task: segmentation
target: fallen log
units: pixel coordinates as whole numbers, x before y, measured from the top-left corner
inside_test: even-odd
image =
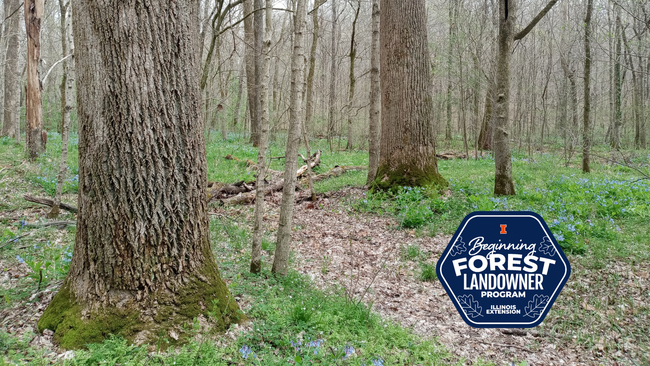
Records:
[[[309,160],[309,163],[308,160],[301,154],[299,154],[302,159],[307,163],[308,163],[310,168],[309,168],[307,164],[306,164],[298,169],[297,174],[297,178],[301,177],[306,173],[308,169],[313,169],[315,167],[320,164],[321,152],[319,149],[315,154],[313,154]]]
[[[230,205],[246,203],[252,203],[256,196],[256,190],[249,191],[251,192],[241,193],[232,197],[220,199],[221,205]],[[273,192],[282,190],[283,186],[284,180],[281,180],[273,184],[265,186],[264,190],[265,196]]]
[[[56,226],[60,229],[64,228],[69,225],[76,225],[76,221],[49,221],[51,222],[47,222],[27,223],[26,226],[29,227],[43,227]]]
[[[317,182],[323,180],[334,177],[337,177],[348,171],[357,170],[366,170],[369,168],[366,166],[336,166],[327,172],[313,176],[312,179],[313,182]],[[301,185],[307,184],[307,178],[303,178],[300,182]]]
[[[45,198],[35,197],[27,195],[24,195],[24,199],[30,202],[36,203],[52,207],[54,204],[53,200]],[[61,203],[59,207],[64,210],[74,213],[78,213],[78,208],[74,206],[63,203]]]

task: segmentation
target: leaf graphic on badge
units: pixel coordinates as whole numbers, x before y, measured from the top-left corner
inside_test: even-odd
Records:
[[[534,295],[533,300],[530,300],[524,310],[525,314],[524,315],[529,317],[534,318],[538,317],[540,313],[544,308],[548,302],[550,298],[550,296],[537,294],[538,295]]]
[[[467,251],[466,243],[463,241],[462,237],[458,237],[458,238],[454,244],[451,248],[449,252],[449,254],[453,257],[457,255],[459,255]]]
[[[458,301],[462,308],[469,317],[474,318],[478,316],[484,316],[480,313],[482,312],[482,308],[479,304],[479,302],[474,300],[473,295],[462,295],[458,297]]]
[[[539,250],[544,254],[549,255],[547,256],[551,257],[555,256],[556,251],[555,247],[548,236],[545,236],[543,240],[540,244]]]

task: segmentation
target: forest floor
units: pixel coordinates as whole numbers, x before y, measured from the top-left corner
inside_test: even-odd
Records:
[[[513,167],[519,196],[500,198],[490,195],[494,162],[489,157],[467,161],[459,159],[439,161],[440,171],[451,183],[443,196],[430,198],[424,190],[404,190],[395,195],[370,194],[362,187],[366,172],[353,172],[316,184],[320,201],[296,203],[290,275],[276,280],[268,271],[272,260],[281,192],[268,197],[262,277],[247,274],[253,206],[210,207],[212,244],[224,279],[251,321],[213,338],[200,336],[185,347],[167,352],[129,345],[124,340],[112,339],[83,351],[64,352],[51,343],[51,334],[38,335],[34,324],[66,275],[76,227],[40,227],[48,210],[23,200],[21,195],[52,196],[57,153],[55,137],[49,153],[36,164],[23,163],[21,149],[0,144],[0,364],[98,364],[99,360],[110,359],[115,363],[139,365],[162,364],[304,364],[308,363],[365,365],[372,364],[431,365],[462,364],[485,365],[650,365],[650,182],[639,178],[633,170],[613,164],[595,164],[591,177],[580,174],[576,162],[564,167],[557,156],[543,153],[534,157],[514,154]],[[544,217],[572,263],[572,275],[542,325],[531,330],[477,329],[465,325],[435,275],[435,263],[463,217],[474,210],[534,210]],[[228,153],[246,160],[257,153],[239,141],[208,145],[208,176],[211,181],[233,182],[253,177],[244,164],[222,159]],[[337,165],[364,165],[368,156],[362,152],[324,154],[319,173]],[[70,173],[64,202],[76,204],[76,147],[73,140],[69,159]],[[650,156],[647,152],[632,160],[646,170]],[[283,146],[272,145],[271,155],[280,156]],[[256,360],[244,358],[246,346],[251,349]],[[74,215],[66,212],[58,219],[74,221]],[[282,163],[274,160],[273,169],[282,169]],[[40,278],[38,268],[43,268],[44,278]],[[303,340],[302,348],[293,345]]]

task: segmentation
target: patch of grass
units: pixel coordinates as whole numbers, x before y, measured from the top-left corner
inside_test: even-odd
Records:
[[[419,246],[415,245],[408,245],[407,247],[402,250],[402,257],[406,260],[415,260],[419,258],[422,254],[421,250],[420,250]]]
[[[429,263],[423,262],[421,262],[420,265],[421,270],[420,275],[420,280],[426,282],[432,282],[437,280],[437,275],[435,265]]]

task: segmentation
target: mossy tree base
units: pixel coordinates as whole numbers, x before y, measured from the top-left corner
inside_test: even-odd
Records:
[[[414,187],[435,187],[439,189],[447,187],[448,183],[439,173],[435,165],[429,167],[424,169],[420,168],[415,165],[401,164],[392,170],[387,164],[382,164],[378,169],[376,177],[370,186],[371,190],[395,191],[401,187],[407,186]]]
[[[84,348],[87,344],[101,342],[112,334],[121,336],[136,344],[156,344],[165,348],[169,345],[181,344],[187,340],[193,320],[202,317],[209,320],[210,330],[216,332],[225,331],[232,323],[240,323],[246,319],[224,283],[216,273],[208,277],[210,281],[201,280],[197,277],[184,286],[176,295],[170,296],[169,292],[153,294],[145,301],[137,301],[133,298],[126,301],[122,300],[119,304],[84,304],[71,292],[71,287],[67,281],[53,299],[38,322],[38,329],[41,333],[46,329],[54,331],[54,340],[62,349],[75,349]],[[161,339],[167,340],[163,345]],[[212,271],[203,271],[207,274]]]

